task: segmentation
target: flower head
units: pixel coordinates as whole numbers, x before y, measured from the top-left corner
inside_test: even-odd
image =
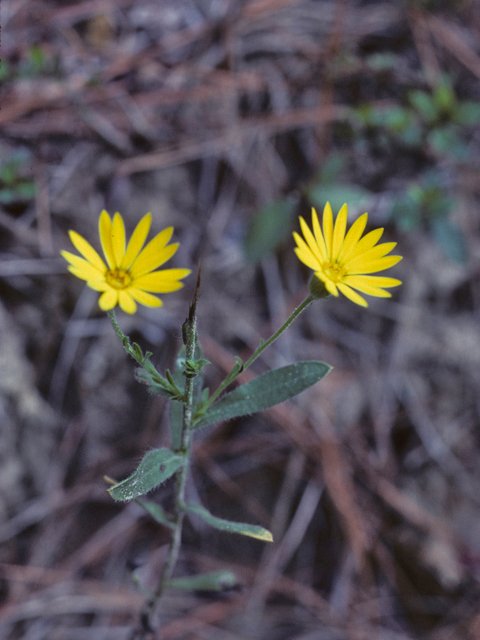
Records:
[[[390,293],[384,289],[400,285],[401,281],[393,278],[367,275],[388,269],[398,263],[403,258],[399,256],[386,256],[397,244],[393,242],[377,244],[384,229],[373,230],[361,238],[367,223],[368,214],[364,213],[353,224],[346,235],[347,217],[347,204],[343,205],[338,214],[334,226],[331,206],[327,202],[323,214],[323,234],[315,209],[312,209],[313,234],[304,219],[299,217],[304,239],[294,232],[296,244],[295,253],[300,260],[314,271],[314,275],[323,283],[330,294],[338,297],[339,291],[356,304],[367,307],[368,303],[356,290],[368,295],[379,297],[391,297]]]
[[[89,243],[75,231],[68,231],[71,241],[83,258],[67,251],[61,251],[62,256],[70,263],[69,270],[77,277],[86,281],[89,287],[102,293],[99,299],[100,308],[106,311],[112,309],[118,304],[126,313],[133,314],[137,309],[136,302],[149,307],[159,307],[164,303],[152,293],[166,293],[180,289],[183,285],[180,281],[190,273],[190,269],[176,269],[156,270],[174,255],[178,247],[178,243],[168,245],[173,232],[173,227],[169,227],[158,234],[144,247],[151,224],[151,213],[146,214],[137,225],[126,246],[125,228],[122,216],[117,212],[112,219],[104,209],[99,217],[99,235],[106,263]]]

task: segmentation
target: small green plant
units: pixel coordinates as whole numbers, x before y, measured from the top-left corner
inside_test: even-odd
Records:
[[[15,153],[7,160],[0,165],[0,202],[5,205],[8,205],[18,201],[27,201],[35,198],[35,182],[27,175],[30,169],[31,161],[30,154],[26,151],[20,150]]]
[[[448,218],[458,202],[446,191],[440,172],[430,171],[424,174],[420,180],[409,185],[405,190],[395,201],[390,212],[390,216],[403,231],[413,231],[423,227],[431,234],[444,254],[453,261],[459,263],[466,263],[467,255],[466,243],[461,229]]]
[[[31,44],[25,51],[21,59],[16,63],[10,63],[4,56],[0,61],[0,81],[4,82],[20,80],[30,80],[54,73],[56,69],[56,61],[49,53],[46,47],[40,44]]]
[[[360,105],[353,113],[352,124],[358,129],[359,139],[362,140],[362,130],[374,130],[386,146],[396,141],[408,147],[421,149],[426,146],[439,156],[463,161],[467,159],[469,154],[468,137],[469,128],[480,123],[480,103],[473,101],[462,101],[458,99],[449,76],[442,76],[433,90],[412,90],[408,92],[404,104],[395,104],[382,107],[370,104]]]
[[[35,78],[49,73],[52,69],[52,61],[43,46],[39,44],[32,44],[26,51],[25,57],[21,59],[17,67],[16,71],[18,78]]]
[[[480,122],[480,103],[472,101],[459,101],[448,76],[443,76],[432,92],[416,90],[409,93],[409,103],[422,120],[426,136],[426,141],[437,154],[441,156],[451,157],[457,160],[467,160],[469,153],[468,140],[466,134],[467,128]]]
[[[295,232],[296,253],[300,261],[313,270],[309,294],[277,331],[266,341],[262,342],[247,361],[237,358],[231,370],[215,391],[203,388],[203,368],[210,364],[202,355],[197,329],[196,311],[200,277],[182,329],[183,345],[177,357],[173,371],[159,372],[152,362],[152,352],[145,353],[122,332],[113,309],[118,305],[127,313],[136,313],[137,303],[157,308],[163,304],[156,294],[172,292],[182,287],[181,280],[191,272],[187,269],[160,269],[176,252],[178,244],[168,244],[174,231],[171,227],[159,233],[144,247],[151,223],[150,213],[141,218],[127,246],[123,218],[117,213],[112,220],[105,210],[99,218],[99,233],[105,261],[85,239],[74,231],[70,231],[70,238],[81,256],[62,250],[72,273],[100,293],[99,305],[107,314],[128,355],[137,363],[136,378],[152,392],[171,400],[170,420],[171,436],[170,447],[162,447],[148,451],[130,476],[119,482],[106,477],[112,499],[123,502],[135,501],[160,525],[171,530],[171,541],[166,561],[154,592],[148,593],[141,619],[141,637],[157,629],[156,611],[166,589],[219,590],[236,584],[236,577],[229,570],[193,576],[173,577],[180,551],[184,518],[198,518],[218,530],[252,537],[265,542],[273,541],[271,533],[260,525],[230,521],[211,513],[200,504],[189,500],[186,489],[189,472],[193,438],[199,429],[217,422],[258,412],[292,398],[321,380],[329,373],[331,366],[321,361],[299,362],[269,371],[231,390],[226,391],[314,300],[342,294],[358,305],[366,307],[368,303],[359,293],[385,298],[391,295],[386,289],[402,284],[398,279],[372,275],[396,265],[401,257],[388,255],[396,243],[377,244],[384,230],[378,228],[362,237],[367,223],[367,213],[358,218],[347,233],[347,206],[343,205],[334,223],[331,207],[326,204],[321,228],[316,211],[312,212],[312,229],[300,218],[303,238]],[[175,479],[175,501],[170,511],[143,497],[170,478]]]
[[[391,104],[385,107],[368,104],[362,105],[354,110],[351,122],[357,134],[357,145],[368,144],[368,135],[372,134],[376,142],[384,149],[403,148],[409,154],[415,153],[418,161],[430,166],[437,161],[447,161],[452,168],[461,167],[470,157],[469,134],[471,127],[480,124],[480,103],[458,98],[449,76],[442,76],[432,90],[412,90],[407,93],[403,104]],[[424,171],[419,179],[409,185],[397,197],[390,211],[391,219],[404,231],[411,231],[423,227],[431,234],[445,255],[455,262],[462,263],[467,259],[466,243],[461,231],[450,218],[457,204],[446,188],[441,169],[430,168]]]

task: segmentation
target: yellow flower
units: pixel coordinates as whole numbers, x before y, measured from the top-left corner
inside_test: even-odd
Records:
[[[379,297],[391,297],[390,293],[384,289],[402,284],[400,280],[386,277],[367,275],[388,269],[398,263],[402,256],[386,256],[397,244],[393,242],[376,245],[383,233],[383,229],[373,230],[361,238],[367,223],[368,214],[364,213],[353,224],[346,235],[347,215],[347,204],[343,205],[338,214],[334,226],[331,206],[327,202],[323,214],[323,234],[321,229],[316,211],[312,209],[313,234],[304,219],[300,216],[300,222],[305,241],[298,233],[293,233],[297,244],[295,252],[299,260],[314,270],[314,275],[323,283],[330,294],[337,296],[339,291],[356,304],[367,307],[369,303],[353,289],[368,295]]]
[[[106,263],[89,243],[75,231],[70,230],[69,235],[73,244],[83,257],[78,256],[67,251],[61,251],[62,256],[70,263],[69,270],[77,277],[86,281],[89,287],[102,293],[99,299],[100,308],[106,311],[112,309],[118,304],[126,313],[133,314],[137,309],[136,302],[149,307],[159,307],[164,303],[151,293],[166,293],[180,289],[184,284],[178,281],[190,274],[190,269],[170,269],[155,271],[174,255],[178,247],[178,243],[167,245],[173,233],[173,227],[169,227],[158,234],[143,248],[151,225],[151,213],[147,214],[139,221],[126,247],[125,228],[122,216],[118,213],[114,214],[113,221],[104,209],[99,217],[99,235]]]

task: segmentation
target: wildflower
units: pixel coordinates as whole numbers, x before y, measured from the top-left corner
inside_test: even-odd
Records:
[[[400,285],[401,281],[393,278],[367,275],[388,269],[398,263],[402,256],[386,256],[397,244],[393,242],[376,245],[383,233],[383,229],[373,230],[361,238],[367,223],[368,214],[364,213],[353,224],[346,235],[347,215],[347,204],[343,205],[338,214],[334,226],[331,206],[327,202],[323,214],[323,234],[321,229],[316,211],[312,208],[312,217],[313,233],[301,216],[300,222],[305,241],[298,233],[293,233],[297,244],[295,252],[299,260],[314,270],[314,276],[323,283],[328,293],[338,297],[339,291],[356,304],[367,307],[368,303],[356,290],[368,295],[379,297],[391,297],[390,293],[384,289]]]
[[[67,251],[61,251],[62,256],[70,263],[69,270],[77,277],[86,281],[89,287],[102,293],[99,299],[100,308],[106,311],[112,309],[118,304],[126,313],[133,314],[137,309],[137,302],[148,307],[159,307],[164,303],[152,293],[166,293],[180,289],[184,284],[178,281],[190,274],[190,269],[176,269],[156,270],[174,255],[178,247],[178,243],[167,245],[173,233],[173,227],[166,228],[158,234],[143,248],[151,225],[151,213],[146,214],[137,225],[126,247],[124,222],[121,215],[117,212],[112,219],[104,209],[99,217],[99,235],[106,263],[89,243],[75,231],[70,230],[69,235],[73,244],[83,257],[78,256]]]

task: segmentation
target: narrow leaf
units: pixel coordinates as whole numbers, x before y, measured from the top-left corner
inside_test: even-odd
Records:
[[[136,499],[137,504],[138,504],[157,522],[174,530],[176,529],[175,525],[172,521],[169,516],[160,505],[150,501]]]
[[[194,425],[195,429],[220,420],[225,420],[248,414],[258,412],[276,405],[297,395],[317,382],[327,375],[331,369],[330,365],[319,361],[300,362],[277,369],[261,375],[231,392],[226,395],[210,407],[206,411]]]
[[[249,262],[254,263],[258,262],[274,251],[283,243],[290,233],[293,221],[293,216],[296,204],[295,200],[287,200],[289,199],[271,203],[257,213],[249,229],[244,248],[246,257]]]
[[[338,211],[345,202],[350,202],[355,203],[355,209],[363,209],[371,201],[372,195],[366,190],[358,186],[346,184],[320,184],[309,189],[309,196],[311,201],[314,206],[323,208],[325,202],[330,202],[331,206],[334,211]]]
[[[159,485],[173,475],[183,463],[183,457],[175,454],[167,448],[160,448],[148,452],[144,457],[137,469],[131,476],[112,487],[108,490],[113,499],[121,501],[128,501],[145,494]]]
[[[191,503],[186,505],[186,511],[194,514],[200,517],[211,526],[220,530],[232,533],[236,533],[256,538],[265,541],[273,542],[272,534],[266,529],[257,525],[252,525],[244,523],[234,522],[213,516],[207,509],[198,504]]]
[[[446,256],[458,264],[466,264],[468,256],[466,241],[461,229],[443,216],[432,221],[432,227],[434,236],[439,246]]]
[[[135,377],[137,381],[148,386],[148,391],[153,394],[160,395],[166,397],[171,397],[171,393],[166,389],[164,385],[157,381],[155,379],[153,375],[142,368],[137,368],[134,373]]]
[[[187,577],[175,578],[169,582],[169,587],[177,589],[195,591],[223,591],[235,587],[238,583],[237,579],[234,573],[228,570],[223,570],[214,572]]]

